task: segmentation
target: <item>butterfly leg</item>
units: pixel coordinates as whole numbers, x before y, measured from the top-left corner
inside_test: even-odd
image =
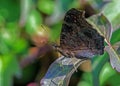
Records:
[[[60,47],[61,46],[53,46],[55,50],[61,53],[62,55],[66,57],[75,58],[75,57],[74,53],[67,51],[64,52]],[[75,65],[73,65],[74,68],[77,73],[77,67],[76,69]],[[72,63],[74,63],[73,60]]]
[[[75,58],[75,54],[73,52],[69,52],[67,53],[70,58]],[[73,66],[76,72],[77,72],[77,69],[74,64],[73,60],[72,59]]]
[[[53,48],[61,54],[66,57],[69,57],[69,55],[60,48],[61,47],[57,45],[53,45]]]
[[[64,52],[61,50],[58,51],[63,55],[63,56],[71,58],[75,58],[75,56],[73,52],[66,51]],[[77,69],[74,64],[73,60],[72,59],[72,63],[75,70],[77,73]]]

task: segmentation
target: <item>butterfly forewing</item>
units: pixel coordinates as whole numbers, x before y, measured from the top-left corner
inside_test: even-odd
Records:
[[[99,34],[86,20],[84,16],[84,11],[81,11],[73,8],[71,9],[66,13],[63,24],[62,25],[62,29],[60,39],[60,46],[64,53],[66,51],[74,53],[76,57],[93,57],[95,55],[99,54],[103,54],[104,50],[104,37]]]

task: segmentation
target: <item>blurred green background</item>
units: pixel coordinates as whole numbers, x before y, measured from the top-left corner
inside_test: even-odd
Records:
[[[120,41],[120,28],[118,27],[120,24],[120,0],[0,0],[0,86],[39,86],[39,83],[41,79],[45,74],[48,68],[53,61],[59,57],[59,55],[50,48],[50,43],[58,43],[59,45],[59,40],[61,28],[64,16],[64,15],[68,9],[73,8],[78,8],[82,10],[85,10],[85,17],[87,18],[92,15],[101,12],[103,12],[108,19],[109,19],[113,26],[115,31],[113,33],[111,40],[111,44],[113,44],[119,41]],[[96,76],[100,83],[100,86],[120,86],[120,75],[117,71],[112,68],[109,62],[109,56],[106,52],[103,56],[98,56],[91,61],[93,62],[87,62],[82,65],[78,68],[78,72],[74,73],[70,81],[70,82],[69,86],[93,86],[96,81]],[[92,72],[90,71],[93,70]]]

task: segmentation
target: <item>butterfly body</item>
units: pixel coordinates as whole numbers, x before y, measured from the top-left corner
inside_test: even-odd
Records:
[[[103,54],[104,52],[104,37],[99,34],[86,20],[84,16],[84,11],[81,11],[73,8],[71,9],[66,13],[63,24],[62,23],[62,27],[60,39],[60,47],[63,52],[67,54],[73,53],[76,56],[74,57],[80,58],[85,57],[90,58],[94,56],[94,55]]]

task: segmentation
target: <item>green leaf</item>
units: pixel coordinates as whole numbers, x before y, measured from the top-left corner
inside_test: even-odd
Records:
[[[116,42],[120,41],[120,27],[119,29],[115,30],[112,35],[111,39],[110,43],[111,41],[111,44],[115,44]]]
[[[92,60],[92,70],[93,82],[93,86],[98,86],[100,84],[99,81],[99,75],[101,70],[104,65],[108,60],[109,58],[108,59],[108,54],[106,53],[104,53],[104,55],[94,57]]]
[[[26,51],[28,46],[28,44],[26,40],[21,38],[22,39],[16,40],[15,45],[12,46],[14,52],[18,54]]]
[[[85,81],[80,81],[77,86],[91,86],[93,85],[89,85],[91,84]]]
[[[38,11],[34,9],[34,10],[31,11],[27,19],[26,24],[26,32],[31,35],[31,34],[35,34],[33,33],[39,28],[37,27],[41,25],[43,21],[42,16]]]
[[[112,86],[120,86],[120,80],[119,82],[120,78],[120,75],[117,71],[116,74],[112,76],[112,77],[107,80],[108,83]]]
[[[19,19],[20,9],[20,5],[19,0],[15,1],[9,0],[10,1],[6,0],[0,0],[0,14],[6,19],[8,20],[6,21],[17,21]]]
[[[18,65],[18,63],[15,57],[10,54],[6,54],[8,55],[1,56],[0,59],[1,65],[0,63],[1,68],[0,72],[1,76],[0,75],[1,82],[1,86],[12,86],[13,82],[12,83],[13,77],[14,75],[18,75],[16,76],[20,77],[20,69]]]
[[[3,27],[5,23],[5,19],[1,14],[0,16],[0,27]]]
[[[103,66],[103,67],[101,71],[99,76],[101,76],[99,78],[100,82],[100,86],[103,86],[103,83],[104,85],[106,81],[111,77],[116,74],[116,72],[111,66],[108,62]]]
[[[54,42],[59,39],[61,31],[61,22],[58,22],[58,23],[53,26],[52,26],[50,34],[50,41],[53,42]]]
[[[0,55],[0,85],[2,86],[2,58],[1,60],[2,57]]]
[[[12,47],[16,40],[18,40],[19,34],[18,30],[17,32],[18,28],[1,28],[0,33],[1,40],[0,38],[1,41],[0,42],[1,42],[5,45],[11,47]],[[16,33],[17,33],[17,34],[16,35]]]
[[[82,75],[82,79],[87,82],[91,85],[92,85],[92,76],[91,72],[86,72]]]
[[[38,1],[38,5],[37,5],[39,10],[44,13],[48,15],[50,15],[54,12],[55,6],[55,2],[51,0],[46,0],[48,1],[44,0],[40,0]]]
[[[119,17],[120,13],[120,9],[119,11],[120,5],[120,0],[113,0],[108,4],[107,4],[103,10],[104,15],[110,20],[112,24],[114,29],[119,26],[117,25],[120,25],[120,15]]]
[[[63,11],[67,11],[70,7],[70,4],[71,6],[74,0],[61,0],[59,1],[61,5]]]

